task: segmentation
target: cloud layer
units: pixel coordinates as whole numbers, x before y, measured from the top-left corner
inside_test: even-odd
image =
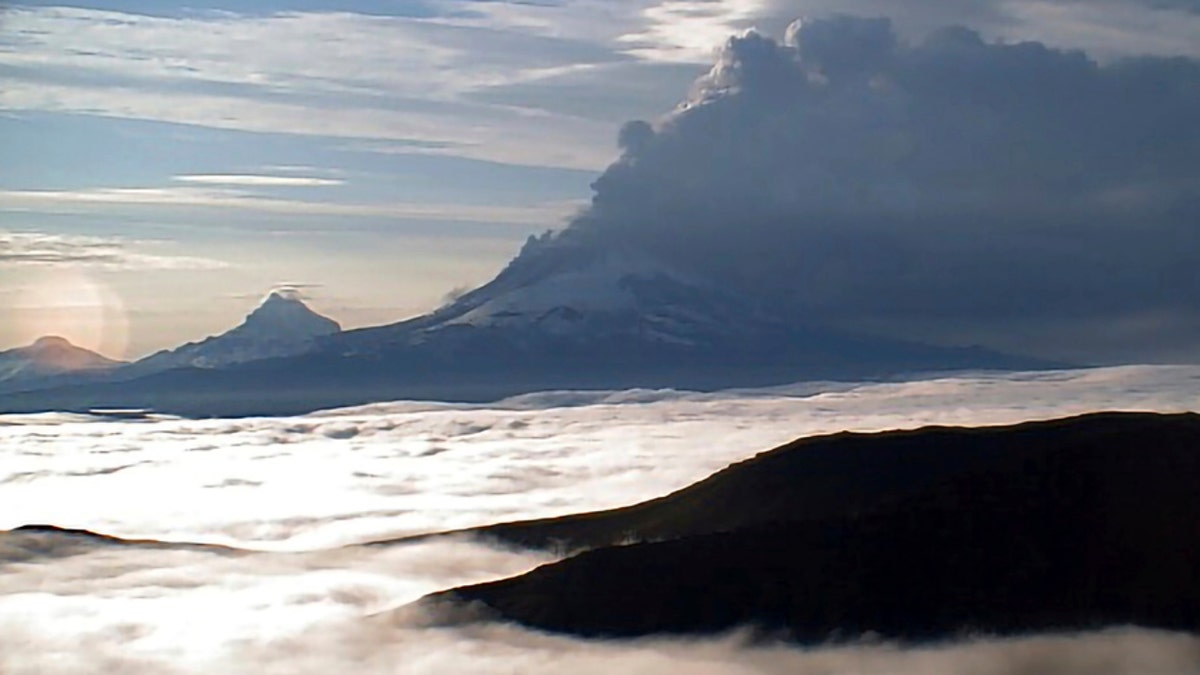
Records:
[[[1185,410],[1200,398],[1200,369],[1193,367],[1126,367],[1094,370],[964,377],[876,384],[809,383],[770,389],[699,394],[673,391],[550,392],[483,406],[396,402],[329,411],[295,418],[115,421],[79,415],[0,416],[0,529],[34,521],[86,527],[126,536],[222,542],[253,550],[234,555],[205,551],[80,545],[45,535],[22,546],[0,533],[0,671],[7,673],[395,673],[519,672],[524,673],[774,673],[981,674],[1193,672],[1200,663],[1200,640],[1193,636],[1127,629],[1007,640],[967,635],[957,643],[910,648],[868,642],[804,649],[749,642],[741,634],[705,640],[581,641],[492,624],[432,625],[425,616],[390,611],[428,592],[522,572],[550,559],[544,554],[498,550],[468,541],[441,541],[410,546],[336,548],[341,544],[395,535],[626,504],[665,493],[796,435],[851,429],[872,430],[937,423],[1002,423],[1102,409]]]
[[[611,146],[605,142],[606,125],[576,117],[470,100],[466,94],[493,86],[538,80],[546,67],[586,67],[626,58],[588,40],[559,38],[522,28],[488,25],[456,2],[431,4],[429,16],[384,16],[333,11],[281,12],[258,15],[195,12],[166,16],[64,7],[15,7],[4,10],[5,36],[0,45],[0,68],[9,83],[0,94],[0,108],[93,114],[262,132],[403,142],[407,153],[445,154],[516,164],[594,169],[611,159]],[[320,57],[314,57],[313,45],[320,45]]]
[[[228,266],[220,261],[196,257],[150,253],[146,249],[151,248],[154,243],[113,237],[53,234],[40,232],[13,232],[0,230],[0,262],[8,264],[48,266],[80,266],[114,270],[216,269]]]
[[[1051,49],[1039,43],[991,44],[967,28],[946,28],[913,45],[898,38],[887,19],[839,18],[794,23],[780,43],[753,32],[729,40],[711,71],[696,82],[688,100],[658,124],[629,123],[619,135],[624,155],[596,181],[592,207],[569,227],[569,236],[649,250],[743,288],[784,301],[815,321],[947,341],[975,341],[1063,356],[1059,341],[1073,345],[1075,357],[1153,358],[1200,336],[1200,279],[1192,272],[1200,263],[1200,135],[1192,120],[1200,118],[1200,61],[1136,57],[1101,65],[1083,53]],[[1099,326],[1136,326],[1120,346],[1088,342]]]
[[[304,176],[288,176],[245,174],[185,174],[171,177],[176,181],[190,183],[260,187],[320,187],[341,185],[345,181],[338,179]]]
[[[178,3],[84,3],[88,8],[13,4],[1,10],[6,31],[0,38],[0,73],[6,78],[0,109],[65,112],[178,122],[228,129],[395,141],[407,153],[436,153],[522,164],[597,169],[611,159],[608,109],[653,111],[662,99],[660,80],[671,90],[691,77],[686,70],[666,68],[664,64],[705,64],[727,35],[755,26],[779,29],[795,16],[844,12],[872,16],[896,12],[895,4],[878,0],[622,0],[564,0],[546,3],[428,0],[418,3],[271,3],[209,11]],[[1200,26],[1194,5],[1185,2],[1034,0],[940,0],[906,5],[900,23],[906,35],[918,36],[946,22],[978,26],[987,36],[1093,48],[1106,55],[1200,53],[1192,38]],[[581,84],[598,88],[597,104],[563,109],[562,91],[578,91]],[[320,58],[313,58],[311,46],[321,44]]]
[[[702,394],[672,391],[560,392],[527,395],[484,406],[398,402],[321,412],[301,417],[228,420],[158,420],[135,424],[74,416],[0,416],[0,530],[35,522],[85,528],[122,536],[211,542],[255,548],[293,550],[632,504],[685,486],[731,463],[802,435],[851,429],[865,431],[939,423],[962,424],[1006,423],[1106,409],[1177,411],[1193,406],[1199,393],[1196,367],[1124,367],[1092,370],[952,378],[880,384],[809,383],[772,389]]]
[[[51,213],[94,213],[119,214],[146,207],[157,207],[159,213],[192,214],[201,209],[237,211],[261,214],[407,219],[429,221],[478,222],[492,224],[548,225],[561,222],[566,215],[578,210],[578,204],[569,201],[544,203],[525,206],[407,202],[352,203],[282,198],[243,188],[249,183],[243,182],[240,187],[166,187],[92,188],[77,190],[0,190],[0,207],[16,210],[26,209]],[[274,181],[270,187],[287,187],[282,182]],[[218,183],[206,180],[193,183]],[[250,187],[265,187],[264,182]]]

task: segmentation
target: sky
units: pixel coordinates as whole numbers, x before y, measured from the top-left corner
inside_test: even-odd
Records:
[[[313,1],[183,3],[157,2],[6,3],[0,6],[0,320],[0,350],[55,332],[113,357],[132,358],[231,328],[274,286],[303,287],[311,306],[349,327],[392,322],[434,309],[456,290],[486,282],[513,256],[528,235],[563,227],[597,196],[621,195],[620,173],[641,150],[617,142],[628,120],[682,119],[677,104],[699,101],[717,86],[721,63],[753,62],[727,40],[752,28],[783,45],[793,20],[839,13],[868,17],[891,15],[890,38],[927,55],[927,35],[946,25],[964,25],[989,42],[1039,41],[1051,49],[1081,49],[1101,68],[1135,56],[1200,56],[1200,3],[1181,0],[935,0],[901,3],[878,0],[548,0],[541,2],[442,0],[322,3]],[[1151,289],[1128,293],[1119,312],[1086,311],[1074,324],[1094,335],[1098,324],[1136,332],[1148,324],[1185,323],[1153,352],[1169,360],[1200,324],[1173,305],[1145,307]],[[828,307],[857,305],[858,295],[834,293],[807,305],[846,325],[878,330],[881,312],[833,312]],[[938,317],[936,335],[968,338],[981,317],[962,312]],[[1051,352],[1073,344],[1070,331],[1038,338]],[[1014,310],[998,304],[987,311],[993,321],[1012,325]],[[920,337],[911,312],[886,325]],[[1146,71],[1170,82],[1169,61],[1155,61]],[[867,34],[850,51],[867,55],[880,43]],[[1183,191],[1197,174],[1181,170],[1170,176]],[[1174,271],[1161,284],[1176,289],[1186,271]],[[1163,247],[1178,249],[1192,239],[1167,238]],[[1168,269],[1184,270],[1190,260],[1171,260]],[[1189,110],[1185,94],[1169,113]],[[1188,286],[1177,302],[1196,304]],[[1131,104],[1129,120],[1147,112]],[[1129,248],[1115,235],[1113,251]]]

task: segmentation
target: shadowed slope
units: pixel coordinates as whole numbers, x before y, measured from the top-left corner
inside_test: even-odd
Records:
[[[735,466],[665,499],[613,512],[486,528],[484,534],[516,543],[565,542],[574,546],[600,545],[619,532],[663,541],[598,548],[512,579],[457,589],[433,598],[482,602],[503,617],[540,628],[586,635],[629,636],[663,632],[713,632],[744,624],[757,624],[807,642],[871,631],[890,637],[925,640],[968,630],[1009,632],[1083,628],[1129,623],[1184,630],[1200,629],[1200,476],[1200,415],[1102,414],[1049,422],[980,429],[932,429],[876,435],[841,435],[797,442]]]
[[[572,551],[634,541],[673,539],[689,535],[721,532],[761,524],[857,513],[875,508],[947,478],[973,470],[1006,471],[1043,462],[1050,453],[1085,452],[1090,448],[1118,445],[1138,448],[1156,434],[1162,442],[1200,448],[1200,416],[1123,413],[1101,413],[1066,419],[982,428],[936,427],[877,433],[840,433],[800,439],[734,464],[697,483],[660,498],[627,507],[561,517],[514,522],[469,529],[466,533],[525,547]]]

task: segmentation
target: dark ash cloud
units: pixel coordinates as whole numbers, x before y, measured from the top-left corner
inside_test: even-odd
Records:
[[[1200,62],[1183,58],[1130,58],[1101,65],[1083,52],[1055,50],[1038,43],[992,44],[966,28],[945,28],[912,45],[898,39],[888,19],[837,18],[793,23],[780,43],[753,32],[729,40],[709,73],[698,80],[685,103],[653,127],[634,121],[620,131],[621,156],[595,183],[593,204],[561,236],[646,250],[794,309],[814,322],[951,343],[969,342],[1092,361],[1200,357],[1200,274],[1200,87]],[[1105,326],[1121,326],[1121,339],[1103,335]]]

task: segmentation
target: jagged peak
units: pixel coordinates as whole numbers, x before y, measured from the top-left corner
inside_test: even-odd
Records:
[[[276,289],[269,292],[263,300],[246,318],[241,328],[271,324],[284,323],[293,328],[299,328],[301,323],[313,332],[321,334],[338,332],[342,329],[337,322],[314,311],[305,303],[300,293],[293,289]]]
[[[294,291],[282,290],[272,290],[262,299],[251,313],[267,308],[280,308],[284,307],[299,308],[315,313],[308,307],[300,293]]]
[[[270,290],[239,325],[223,333],[156,353],[140,361],[138,365],[146,371],[159,370],[181,366],[211,368],[260,359],[292,355],[310,348],[316,340],[340,332],[341,324],[309,308],[298,288],[283,286]]]

